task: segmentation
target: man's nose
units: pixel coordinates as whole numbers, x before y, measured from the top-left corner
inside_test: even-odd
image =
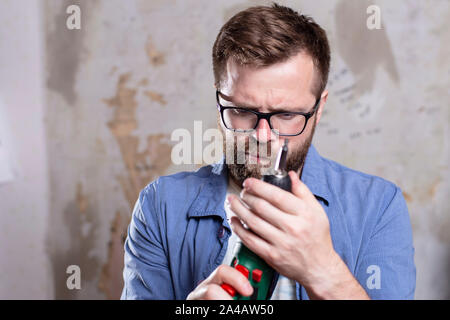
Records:
[[[262,143],[267,143],[268,141],[272,141],[276,139],[277,137],[275,133],[271,130],[268,121],[265,119],[260,119],[258,125],[253,134],[256,140],[257,140]]]

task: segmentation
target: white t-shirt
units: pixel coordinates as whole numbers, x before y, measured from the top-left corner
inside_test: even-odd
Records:
[[[277,284],[270,300],[296,300],[296,288],[295,281],[289,279],[285,277],[280,274]],[[228,201],[226,199],[229,193],[239,196],[242,189],[241,187],[237,185],[229,178],[228,180],[227,195],[225,198],[224,207],[227,214],[227,219],[230,224],[231,217],[235,215],[233,211],[231,210]],[[233,232],[228,241],[227,251],[222,264],[231,265],[231,262],[234,256],[234,250],[236,243],[240,241],[239,237]]]

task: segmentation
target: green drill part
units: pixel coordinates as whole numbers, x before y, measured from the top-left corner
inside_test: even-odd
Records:
[[[269,289],[276,287],[271,285],[274,279],[275,274],[275,270],[268,265],[265,261],[250,250],[242,243],[238,242],[235,248],[235,254],[231,264],[231,266],[237,269],[247,277],[254,290],[251,296],[243,296],[227,285],[229,290],[227,290],[233,297],[234,300],[268,300],[272,293]],[[288,150],[288,140],[286,139],[283,146],[280,148],[275,165],[272,171],[269,175],[264,175],[261,180],[270,183],[290,192],[291,190],[291,181],[286,171],[286,167]]]

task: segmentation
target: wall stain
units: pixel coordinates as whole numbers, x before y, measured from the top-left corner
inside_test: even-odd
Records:
[[[436,179],[429,187],[427,193],[428,197],[431,199],[435,198],[436,193],[441,182],[441,180],[440,179]]]
[[[151,37],[149,36],[147,40],[146,47],[146,52],[149,59],[151,65],[155,66],[159,66],[165,63],[165,57],[164,53],[161,52],[156,49],[156,47],[152,41]]]
[[[411,203],[413,199],[411,195],[408,193],[404,191],[402,193],[404,197],[406,202],[409,203]]]
[[[108,75],[110,76],[114,75],[114,74],[118,69],[118,67],[117,66],[113,66],[110,71]]]
[[[58,13],[52,15],[54,4],[50,1],[46,1],[46,11],[49,17],[54,16],[54,25],[52,30],[50,30],[50,24],[46,25],[47,31],[46,41],[47,51],[47,61],[46,65],[48,70],[47,83],[48,89],[58,92],[66,100],[67,104],[71,106],[75,104],[77,99],[77,95],[75,87],[78,70],[86,50],[84,46],[83,41],[85,35],[87,22],[97,5],[98,1],[64,0],[60,8]],[[81,30],[69,30],[66,26],[66,21],[69,16],[66,12],[66,8],[70,5],[78,5],[81,10]]]
[[[149,82],[148,78],[144,78],[140,80],[138,84],[140,86],[146,86],[150,83]]]
[[[431,229],[431,233],[435,235],[438,240],[444,243],[450,243],[450,233],[447,231],[450,230],[450,217],[444,213],[449,211],[445,206],[439,207],[436,202],[436,198],[443,193],[448,193],[448,189],[444,189],[447,187],[443,183],[442,179],[438,177],[439,178],[434,179],[428,183],[421,185],[417,185],[407,192],[403,190],[402,192],[406,202],[407,202],[408,206],[414,203],[424,205],[429,205],[430,209],[426,212],[422,212],[418,214],[425,214],[429,215],[428,219],[432,222],[429,225]]]
[[[82,290],[69,290],[66,285],[68,275],[65,271],[69,265],[76,265],[80,267],[81,271],[81,289],[85,287],[86,283],[97,278],[97,271],[100,266],[99,258],[89,253],[94,249],[97,238],[97,230],[99,226],[99,221],[97,215],[97,211],[93,209],[89,202],[89,197],[85,194],[81,183],[78,183],[76,192],[75,199],[67,204],[62,214],[63,221],[62,226],[65,230],[54,230],[68,235],[69,247],[64,249],[58,244],[53,244],[52,250],[50,250],[51,262],[53,269],[55,299],[75,299],[79,298]]]
[[[117,275],[121,275],[124,267],[123,252],[123,248],[127,233],[127,220],[129,219],[124,217],[118,210],[110,226],[110,240],[108,243],[108,255],[107,262],[103,265],[98,285],[98,288],[105,293],[107,299],[117,299],[121,292],[123,287],[123,282],[122,278],[112,281]]]
[[[140,192],[148,183],[164,173],[171,163],[171,147],[169,143],[169,136],[161,133],[147,136],[146,146],[143,151],[139,151],[139,137],[132,133],[139,126],[136,117],[136,110],[137,106],[136,95],[139,89],[133,88],[127,85],[131,78],[131,73],[126,73],[119,76],[115,97],[103,99],[106,104],[114,109],[113,119],[107,124],[119,147],[125,167],[125,173],[116,177],[128,202],[131,213]],[[99,287],[104,292],[108,299],[116,299],[120,297],[123,285],[122,273],[123,265],[123,246],[127,233],[127,229],[131,215],[124,218],[122,214],[117,212],[111,227],[110,244],[108,250],[108,260],[103,267]]]
[[[366,27],[367,19],[369,16],[366,12],[367,7],[374,3],[367,0],[341,0],[337,5],[335,9],[336,40],[337,48],[341,56],[355,77],[356,84],[355,93],[358,96],[372,89],[375,81],[375,72],[378,67],[383,67],[393,81],[398,83],[399,77],[390,42],[387,36],[383,21],[383,10],[381,10],[381,29],[377,29],[371,30]]]
[[[87,196],[83,193],[82,189],[82,185],[83,184],[79,183],[77,185],[76,201],[77,203],[78,209],[82,214],[86,214],[87,209],[88,205],[88,200]]]
[[[147,90],[143,93],[151,100],[157,102],[162,105],[165,106],[167,103],[162,94],[158,93],[154,91]]]
[[[95,149],[97,153],[102,155],[106,155],[106,148],[104,142],[99,138],[96,139]]]

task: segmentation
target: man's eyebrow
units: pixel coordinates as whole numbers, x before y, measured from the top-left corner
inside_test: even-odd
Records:
[[[277,107],[277,108],[270,106],[269,105],[266,109],[270,112],[276,112],[281,111],[290,112],[291,110],[291,108],[283,107]],[[252,105],[250,105],[243,103],[234,103],[235,106],[243,108],[257,111],[261,107],[256,107]]]
[[[225,101],[237,107],[253,110],[258,110],[260,107],[255,106],[248,104],[244,102],[234,102],[232,98],[232,97],[225,95],[221,93],[218,95]],[[270,112],[276,112],[280,111],[291,112],[305,112],[305,111],[307,107],[300,107],[292,108],[284,106],[280,107],[274,107],[270,106],[266,109]]]

